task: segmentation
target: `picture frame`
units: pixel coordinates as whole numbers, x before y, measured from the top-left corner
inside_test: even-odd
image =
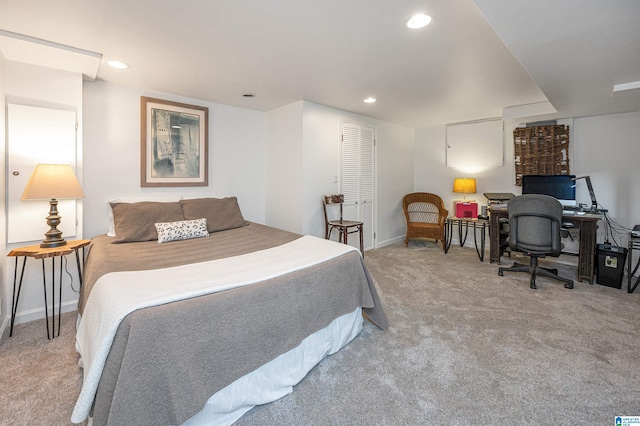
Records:
[[[204,107],[148,97],[141,97],[141,187],[177,187],[208,186],[208,108]]]

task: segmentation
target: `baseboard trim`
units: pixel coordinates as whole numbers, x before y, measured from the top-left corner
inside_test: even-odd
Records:
[[[401,236],[383,241],[379,241],[377,244],[376,248],[380,248],[397,243],[403,241],[404,241],[405,236]]]
[[[0,326],[0,346],[4,341],[7,337],[8,337],[9,333],[10,315],[8,315],[3,318],[2,324]]]
[[[390,245],[395,244],[400,242],[404,242],[405,235],[397,237],[388,240],[382,241],[377,243],[377,248],[381,248]],[[469,236],[466,241],[464,247],[475,248],[475,244],[472,236]],[[452,236],[451,246],[459,246],[459,239]],[[485,250],[489,250],[489,242],[487,237],[485,245]],[[439,241],[438,244],[442,244]]]
[[[41,307],[21,312],[17,312],[14,325],[30,322],[36,320],[45,318],[45,310],[44,306]],[[77,309],[78,299],[62,303],[62,313],[65,313],[73,311]],[[48,311],[51,316],[52,309],[52,305],[48,305]],[[56,303],[56,312],[58,312],[58,306]]]

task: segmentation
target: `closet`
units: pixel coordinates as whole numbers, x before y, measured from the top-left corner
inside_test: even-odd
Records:
[[[375,139],[375,128],[351,122],[343,121],[341,125],[341,145],[340,190],[345,196],[344,210],[346,219],[363,221],[364,225],[364,250],[375,248]],[[353,244],[357,243],[357,238],[352,237]]]

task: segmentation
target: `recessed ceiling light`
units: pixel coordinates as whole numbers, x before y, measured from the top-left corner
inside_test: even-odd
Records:
[[[416,14],[411,17],[407,22],[406,26],[412,29],[417,29],[422,28],[426,26],[431,22],[431,18],[429,15],[423,14]]]
[[[376,99],[372,97],[369,97],[363,100],[365,101],[363,102],[368,103],[375,103],[376,101]]]
[[[114,68],[121,69],[128,69],[130,66],[127,64],[123,62],[115,60],[111,60],[107,62],[108,65]]]

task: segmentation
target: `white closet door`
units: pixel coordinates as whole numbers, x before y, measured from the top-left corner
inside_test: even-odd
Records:
[[[342,126],[341,171],[341,192],[345,195],[344,214],[346,219],[357,220],[364,222],[364,249],[370,249],[375,247],[374,235],[375,231],[375,128],[344,122]],[[354,234],[351,238],[350,243],[355,246],[360,245],[357,238]]]
[[[16,243],[43,240],[49,228],[45,221],[49,211],[49,202],[37,200],[20,200],[26,185],[36,165],[40,163],[51,164],[70,164],[75,170],[76,160],[76,111],[61,110],[14,104],[7,104],[7,141],[7,218],[8,226],[7,235],[8,243]],[[58,206],[61,223],[57,228],[62,231],[64,238],[76,235],[76,200],[60,200]]]
[[[355,126],[348,123],[343,123],[342,140],[341,171],[341,191],[345,197],[344,207],[353,211],[350,214],[350,219],[357,220],[358,214],[353,208],[358,204],[359,198],[359,181],[360,177],[359,158],[360,143],[359,134],[359,126]]]

